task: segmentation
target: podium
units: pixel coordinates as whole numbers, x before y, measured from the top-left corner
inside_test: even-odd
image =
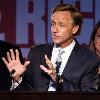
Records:
[[[100,100],[100,92],[0,92],[0,100]]]

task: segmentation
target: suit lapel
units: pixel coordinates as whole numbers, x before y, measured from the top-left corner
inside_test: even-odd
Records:
[[[71,76],[72,72],[74,72],[74,71],[77,67],[79,63],[80,57],[80,52],[79,51],[80,47],[78,43],[76,43],[74,48],[73,49],[71,54],[66,65],[62,74],[66,79],[67,77]]]
[[[51,59],[53,47],[53,44],[48,44],[50,45],[47,45],[45,49],[45,53],[46,53],[49,59]]]
[[[47,55],[50,60],[51,58],[53,46],[53,44],[48,44],[44,46],[41,50],[41,59],[40,60],[41,64],[45,66],[46,68],[47,66],[46,61],[45,60],[45,56],[44,58],[45,54]],[[42,77],[41,75],[42,82],[39,82],[43,85],[41,86],[40,84],[41,87],[39,88],[43,88],[41,90],[43,89],[45,91],[46,90],[47,91],[49,84],[50,80],[50,76],[43,71],[42,70],[42,75],[41,73]]]

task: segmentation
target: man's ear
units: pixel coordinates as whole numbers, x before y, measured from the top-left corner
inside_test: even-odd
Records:
[[[79,28],[79,26],[78,25],[74,25],[73,28],[73,34],[75,35],[77,32]]]

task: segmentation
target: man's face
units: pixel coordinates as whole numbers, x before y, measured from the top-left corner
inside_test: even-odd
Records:
[[[69,45],[73,40],[73,33],[74,35],[77,31],[79,27],[77,26],[79,25],[74,26],[76,25],[73,25],[73,21],[71,15],[69,11],[56,11],[51,17],[51,25],[52,23],[51,28],[53,42],[63,48]]]
[[[95,38],[94,42],[95,44],[96,53],[100,56],[100,26],[97,30],[95,37]]]

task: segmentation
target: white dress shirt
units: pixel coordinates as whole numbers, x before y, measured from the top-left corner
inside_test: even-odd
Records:
[[[63,49],[64,53],[61,55],[62,61],[61,65],[59,69],[59,75],[61,76],[65,67],[66,64],[72,51],[74,46],[75,46],[75,42],[73,39],[73,42],[68,46],[64,48],[57,47],[55,43],[54,45],[52,53],[51,60],[51,61],[55,69],[56,65],[56,59],[58,55],[60,49]],[[57,90],[53,87],[52,87],[51,83],[52,84],[51,80],[49,86],[48,91],[55,91]]]

